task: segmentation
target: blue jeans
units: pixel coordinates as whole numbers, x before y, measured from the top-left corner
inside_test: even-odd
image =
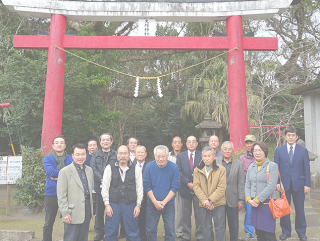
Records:
[[[106,215],[104,228],[105,234],[104,241],[116,241],[117,239],[119,228],[119,224],[122,218],[126,234],[127,234],[127,240],[132,241],[141,241],[139,231],[138,221],[138,217],[134,218],[133,214],[136,204],[135,202],[131,204],[126,204],[123,202],[119,204],[110,202],[110,205],[113,211],[113,214],[111,218],[110,217]]]
[[[246,211],[244,221],[244,229],[245,233],[247,233],[251,234],[252,239],[254,236],[254,227],[250,225],[251,206],[251,205],[246,203],[246,200],[245,202],[244,200],[243,205]]]
[[[175,229],[174,225],[175,221],[175,207],[174,203],[170,203],[166,204],[164,208],[161,210],[157,210],[153,204],[154,203],[148,202],[147,205],[147,225],[146,229],[147,235],[147,240],[150,241],[157,241],[157,229],[160,217],[162,215],[163,220],[165,229],[165,236],[164,240],[167,241],[175,241]]]

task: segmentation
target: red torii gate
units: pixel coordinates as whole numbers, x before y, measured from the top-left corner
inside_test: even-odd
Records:
[[[9,103],[0,103],[0,107],[10,107],[12,105]]]
[[[227,19],[227,33],[228,37],[152,37],[148,36],[144,37],[128,36],[65,36],[66,30],[66,17],[59,14],[52,14],[51,19],[49,36],[14,35],[13,47],[21,49],[48,49],[48,56],[47,73],[44,106],[43,123],[41,144],[46,147],[43,152],[49,152],[53,138],[62,133],[63,96],[64,81],[65,52],[54,47],[55,45],[65,49],[91,50],[95,49],[104,50],[211,50],[230,50],[236,48],[238,49],[228,52],[228,84],[229,106],[230,139],[234,144],[236,150],[244,146],[244,136],[248,134],[248,127],[247,104],[245,74],[244,55],[243,50],[264,51],[273,51],[278,49],[278,39],[274,37],[243,37],[242,20],[242,16],[232,16]]]

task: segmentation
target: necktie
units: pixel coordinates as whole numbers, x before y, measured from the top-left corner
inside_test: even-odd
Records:
[[[193,156],[192,152],[190,155],[190,159],[189,159],[191,171],[193,171],[193,161],[192,154]]]
[[[290,146],[289,156],[290,164],[292,162],[293,154],[293,146]]]

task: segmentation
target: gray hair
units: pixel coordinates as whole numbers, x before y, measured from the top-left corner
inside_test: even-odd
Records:
[[[113,138],[111,134],[109,133],[104,133],[100,135],[99,141],[101,142],[101,139],[103,135],[108,135],[109,136],[111,141],[113,141]]]
[[[137,145],[139,146],[135,147],[134,152],[135,154],[137,149],[142,147],[143,149],[144,147],[144,151],[147,152],[146,147],[141,145]]]
[[[215,154],[215,153],[214,149],[208,146],[206,147],[204,147],[202,151],[202,154],[205,152],[211,151],[214,156]]]
[[[234,149],[234,144],[232,142],[228,141],[224,141],[221,146],[221,149],[223,149],[223,146],[226,144],[231,144],[232,146],[233,151]]]
[[[165,149],[166,151],[166,155],[169,155],[169,150],[167,146],[163,145],[159,145],[155,147],[154,150],[154,155],[156,155],[156,152],[159,148],[161,150]]]

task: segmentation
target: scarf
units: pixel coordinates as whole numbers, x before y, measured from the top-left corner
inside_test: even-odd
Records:
[[[263,164],[266,160],[268,158],[263,159],[265,160],[258,162],[259,161],[254,161],[256,162],[258,167],[258,172],[259,170]]]
[[[206,165],[205,164],[206,171],[209,172],[212,167],[212,164],[208,166]]]
[[[58,164],[57,169],[58,170],[60,170],[65,166],[64,161],[66,160],[67,154],[64,150],[64,152],[62,156],[58,156],[56,152],[54,150],[53,154],[53,158],[54,157],[57,164]]]

